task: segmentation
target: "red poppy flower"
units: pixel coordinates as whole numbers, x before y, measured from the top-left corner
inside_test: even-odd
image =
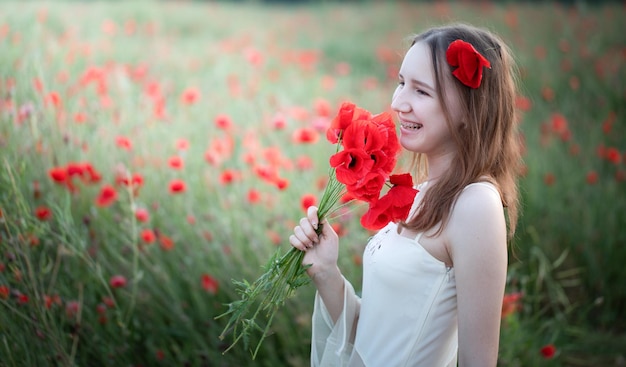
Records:
[[[44,295],[44,305],[46,309],[50,309],[52,306],[57,305],[61,305],[62,303],[60,296],[57,294],[53,294],[55,295]]]
[[[131,179],[131,183],[133,187],[140,187],[144,184],[144,180],[143,176],[139,173],[134,173],[136,174],[133,174]]]
[[[42,92],[44,88],[43,82],[38,78],[34,78],[33,81],[33,85],[35,89],[39,92]]]
[[[154,98],[158,98],[162,95],[161,90],[162,90],[161,86],[158,82],[154,81],[153,81],[146,83],[144,91],[149,97]]]
[[[75,112],[73,119],[77,124],[81,124],[87,121],[87,116],[85,113],[81,112],[77,112],[76,114]]]
[[[375,163],[367,152],[361,149],[345,149],[331,156],[330,161],[330,165],[336,169],[336,176],[338,181],[346,185],[355,185],[364,177],[370,172],[372,167]]]
[[[40,239],[33,233],[29,233],[27,236],[28,243],[32,246],[36,246],[39,245],[40,241]]]
[[[135,216],[138,222],[147,222],[149,219],[149,213],[146,209],[142,208],[138,208],[135,212]]]
[[[447,62],[453,67],[458,67],[453,71],[453,75],[463,84],[471,88],[478,88],[482,82],[483,67],[491,68],[490,62],[482,55],[469,43],[459,39],[452,42],[449,46],[446,53]]]
[[[125,287],[127,283],[127,281],[125,277],[121,275],[116,275],[111,277],[109,283],[112,288],[118,288]]]
[[[269,164],[275,167],[279,167],[282,165],[289,165],[288,160],[283,155],[280,148],[275,146],[271,146],[263,149],[262,156]]]
[[[521,308],[520,301],[522,297],[522,293],[518,292],[513,293],[509,293],[504,295],[503,300],[503,304],[501,313],[501,317],[503,319],[512,314]]]
[[[187,105],[191,105],[195,103],[199,100],[200,96],[200,91],[196,88],[188,88],[182,93],[181,98],[182,103],[186,104]]]
[[[602,125],[602,129],[605,134],[609,134],[616,119],[616,114],[614,111],[610,111],[609,115],[603,123]]]
[[[212,294],[216,294],[218,290],[219,284],[217,280],[206,273],[201,275],[201,283],[204,290]]]
[[[376,166],[386,171],[391,172],[396,162],[396,157],[401,148],[397,134],[395,124],[391,115],[384,111],[383,113],[373,116],[371,122],[377,126],[377,134],[382,136],[384,140],[384,145],[380,148],[389,159],[385,162],[379,162]],[[370,147],[370,151],[374,151],[374,149]],[[376,158],[380,160],[380,157]]]
[[[135,173],[129,178],[127,173],[121,172],[123,173],[119,173],[116,179],[116,183],[127,187],[132,187],[133,189],[137,189],[143,185],[144,181],[144,179],[142,175],[138,173]]]
[[[68,176],[70,177],[77,176],[82,176],[84,171],[83,164],[79,163],[72,162],[68,162],[65,168]]]
[[[51,105],[57,108],[61,107],[62,103],[62,99],[58,93],[53,91],[53,92],[48,93],[48,94],[45,99],[45,104],[47,105]]]
[[[353,121],[360,120],[366,120],[371,117],[371,113],[368,111],[358,107],[354,103],[348,102],[344,102],[341,106],[339,112],[331,122],[330,126],[326,133],[326,138],[333,144],[337,144],[339,137],[339,135],[351,125]]]
[[[552,126],[552,131],[556,133],[561,134],[568,130],[568,126],[566,118],[561,114],[557,113],[556,113],[552,115],[552,121],[551,128]]]
[[[401,149],[390,113],[383,113],[371,117],[370,120],[355,120],[343,131],[342,140],[343,150],[330,157],[330,165],[336,169],[337,180],[347,186],[348,191],[352,192],[359,199],[368,201],[377,199],[386,179],[395,166],[397,153]]]
[[[378,200],[370,204],[368,210],[361,219],[361,224],[366,228],[372,230],[377,230],[382,228],[390,222],[406,219],[413,204],[415,196],[418,191],[413,187],[411,175],[407,173],[399,175],[394,175],[390,176],[390,183],[394,185],[385,195]]]
[[[315,195],[311,194],[306,194],[301,197],[301,208],[302,208],[305,213],[309,207],[315,205],[317,201]]]
[[[45,296],[44,294],[44,306],[46,309],[50,309],[53,305],[53,298],[50,296],[46,294]]]
[[[153,230],[149,229],[144,229],[143,231],[142,229],[141,235],[140,235],[144,243],[149,244],[153,243],[156,239],[156,236]]]
[[[597,183],[598,179],[598,175],[597,172],[593,171],[591,171],[587,173],[586,180],[589,185],[593,185]]]
[[[610,148],[607,148],[605,153],[606,159],[612,163],[617,164],[619,164],[621,160],[621,155],[618,149],[617,149],[613,147],[608,147]]]
[[[159,350],[156,351],[155,354],[156,359],[160,361],[164,359],[165,358],[165,354],[164,351],[163,351],[159,349]]]
[[[186,189],[186,185],[184,181],[179,179],[175,179],[171,181],[169,186],[169,190],[171,194],[181,193],[185,191]]]
[[[174,247],[174,241],[168,236],[161,234],[160,233],[159,237],[161,248],[166,251],[169,251],[173,249]]]
[[[368,202],[373,202],[378,200],[381,191],[384,186],[387,179],[385,174],[383,174],[379,171],[374,171],[368,173],[356,183],[352,185],[346,185],[347,191],[356,199]]]
[[[248,191],[247,198],[248,202],[252,204],[257,203],[261,200],[261,195],[259,191],[255,189],[251,189]]]
[[[232,121],[229,115],[221,114],[215,117],[215,125],[220,129],[225,130],[229,130],[232,126]]]
[[[103,207],[105,207],[111,205],[117,198],[117,193],[115,189],[111,186],[109,185],[104,185],[101,189],[100,193],[96,199],[96,205]]]
[[[330,158],[330,165],[336,169],[337,181],[343,183],[351,194],[358,199],[373,202],[377,200],[381,190],[396,162],[396,156],[400,148],[393,121],[390,114],[385,112],[374,116],[369,115],[368,120],[353,120],[341,136],[344,149]]]
[[[56,183],[63,183],[67,181],[68,177],[67,171],[66,171],[65,167],[54,167],[48,171],[48,174],[52,180]]]
[[[254,171],[257,176],[261,179],[265,181],[270,183],[275,182],[278,178],[278,173],[276,168],[265,165],[261,165],[254,167]]]
[[[553,89],[548,86],[544,86],[541,90],[541,92],[543,99],[549,102],[553,100],[554,98],[555,93]]]
[[[107,310],[107,306],[103,303],[100,303],[96,306],[96,310],[98,314],[105,314]]]
[[[81,177],[86,183],[96,183],[100,181],[102,177],[100,173],[93,167],[91,163],[87,162],[82,162],[82,167],[83,173]]]
[[[541,356],[542,355],[545,359],[552,359],[556,353],[556,348],[553,344],[549,344],[544,346],[540,349]]]
[[[173,156],[168,159],[168,166],[174,169],[182,169],[184,164],[183,160],[178,156]]]
[[[109,308],[114,308],[115,306],[115,301],[111,297],[103,296],[102,298],[102,302]]]
[[[177,140],[175,145],[177,150],[186,150],[189,148],[189,144],[188,140],[181,138]]]
[[[289,185],[289,180],[285,178],[277,178],[275,182],[276,187],[281,191],[286,189]]]
[[[121,148],[128,151],[132,150],[132,142],[127,138],[123,136],[118,136],[116,139],[116,145]]]
[[[80,303],[77,301],[68,301],[66,304],[66,309],[65,307],[66,315],[68,318],[72,318],[76,316],[79,313],[80,309]]]
[[[227,185],[232,183],[239,177],[238,172],[235,171],[230,169],[225,169],[220,175],[220,183],[224,185]]]
[[[331,108],[330,104],[327,100],[323,99],[317,99],[315,102],[315,110],[318,116],[325,117],[329,117],[331,113]]]
[[[153,101],[153,114],[156,119],[161,120],[165,120],[167,117],[166,107],[165,103],[165,99],[161,97],[157,98]]]
[[[287,124],[287,122],[284,115],[282,114],[276,114],[272,119],[271,124],[273,128],[277,130],[281,130],[285,128]]]
[[[305,127],[296,130],[293,132],[292,139],[295,143],[308,144],[312,144],[318,141],[320,135],[315,130],[309,127]]]
[[[192,225],[194,225],[196,222],[196,217],[193,215],[192,214],[188,214],[186,218],[188,223]]]
[[[52,218],[52,212],[48,207],[42,206],[40,206],[35,209],[35,215],[38,219],[42,221],[46,221]]]
[[[531,100],[527,97],[520,95],[518,95],[515,100],[515,102],[516,108],[522,111],[528,111],[532,108],[532,104]]]
[[[345,131],[342,138],[342,144],[345,149],[360,149],[369,152],[380,149],[385,145],[387,136],[378,129],[377,125],[368,120],[357,120],[352,123]]]
[[[0,298],[3,299],[8,299],[10,292],[9,288],[5,285],[0,285]]]

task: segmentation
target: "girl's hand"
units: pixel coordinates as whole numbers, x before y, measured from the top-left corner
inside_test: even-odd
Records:
[[[303,261],[303,265],[312,264],[307,270],[308,275],[312,277],[326,273],[337,269],[338,250],[338,236],[330,224],[326,220],[320,224],[318,218],[318,207],[312,206],[307,209],[307,216],[301,219],[298,226],[294,227],[294,232],[289,238],[290,243],[293,247],[306,252]],[[322,232],[318,235],[315,231],[321,225]]]

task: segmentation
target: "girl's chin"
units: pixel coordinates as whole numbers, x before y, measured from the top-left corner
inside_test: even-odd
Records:
[[[412,139],[407,139],[403,136],[401,136],[400,139],[400,144],[405,150],[416,153],[420,153],[421,151],[418,143],[416,142]]]

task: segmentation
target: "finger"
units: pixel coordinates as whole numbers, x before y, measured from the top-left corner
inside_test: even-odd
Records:
[[[308,218],[302,218],[300,221],[300,227],[302,230],[305,236],[307,236],[310,241],[313,242],[318,242],[319,238],[317,233],[316,232],[314,227]]]
[[[318,208],[315,206],[310,206],[307,210],[307,217],[309,220],[313,228],[317,230],[319,222],[318,215]]]
[[[307,249],[307,247],[293,234],[289,236],[289,241],[292,246],[301,251],[306,251]]]
[[[321,236],[336,235],[334,229],[330,223],[325,219],[322,223],[322,233],[319,235]]]
[[[294,232],[293,234],[295,237],[304,247],[309,248],[313,246],[314,242],[305,232],[302,226],[297,226],[294,228]],[[311,227],[310,224],[307,226]]]

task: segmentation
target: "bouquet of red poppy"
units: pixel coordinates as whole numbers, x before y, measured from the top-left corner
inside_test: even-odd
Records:
[[[337,152],[330,157],[329,179],[319,203],[318,215],[320,223],[338,208],[339,199],[346,193],[357,200],[368,202],[368,209],[361,219],[361,224],[367,229],[378,230],[390,222],[406,219],[417,193],[410,174],[392,175],[400,148],[392,117],[387,111],[376,115],[345,101],[325,134],[330,142],[337,145]],[[299,287],[308,284],[310,280],[306,273],[307,266],[301,265],[305,253],[292,247],[286,254],[279,256],[278,252],[271,258],[265,267],[265,272],[253,283],[234,281],[241,299],[229,304],[229,309],[217,318],[231,315],[220,337],[222,340],[227,332],[233,331],[233,343],[226,351],[230,350],[238,341],[243,340],[247,349],[251,332],[259,330],[262,334],[256,347],[252,352],[253,360],[263,340],[267,335],[275,314],[288,298],[292,296]],[[261,327],[256,321],[262,312],[268,319],[265,327]],[[381,193],[385,185],[391,185],[390,189],[380,198]],[[317,231],[321,233],[321,224]]]

